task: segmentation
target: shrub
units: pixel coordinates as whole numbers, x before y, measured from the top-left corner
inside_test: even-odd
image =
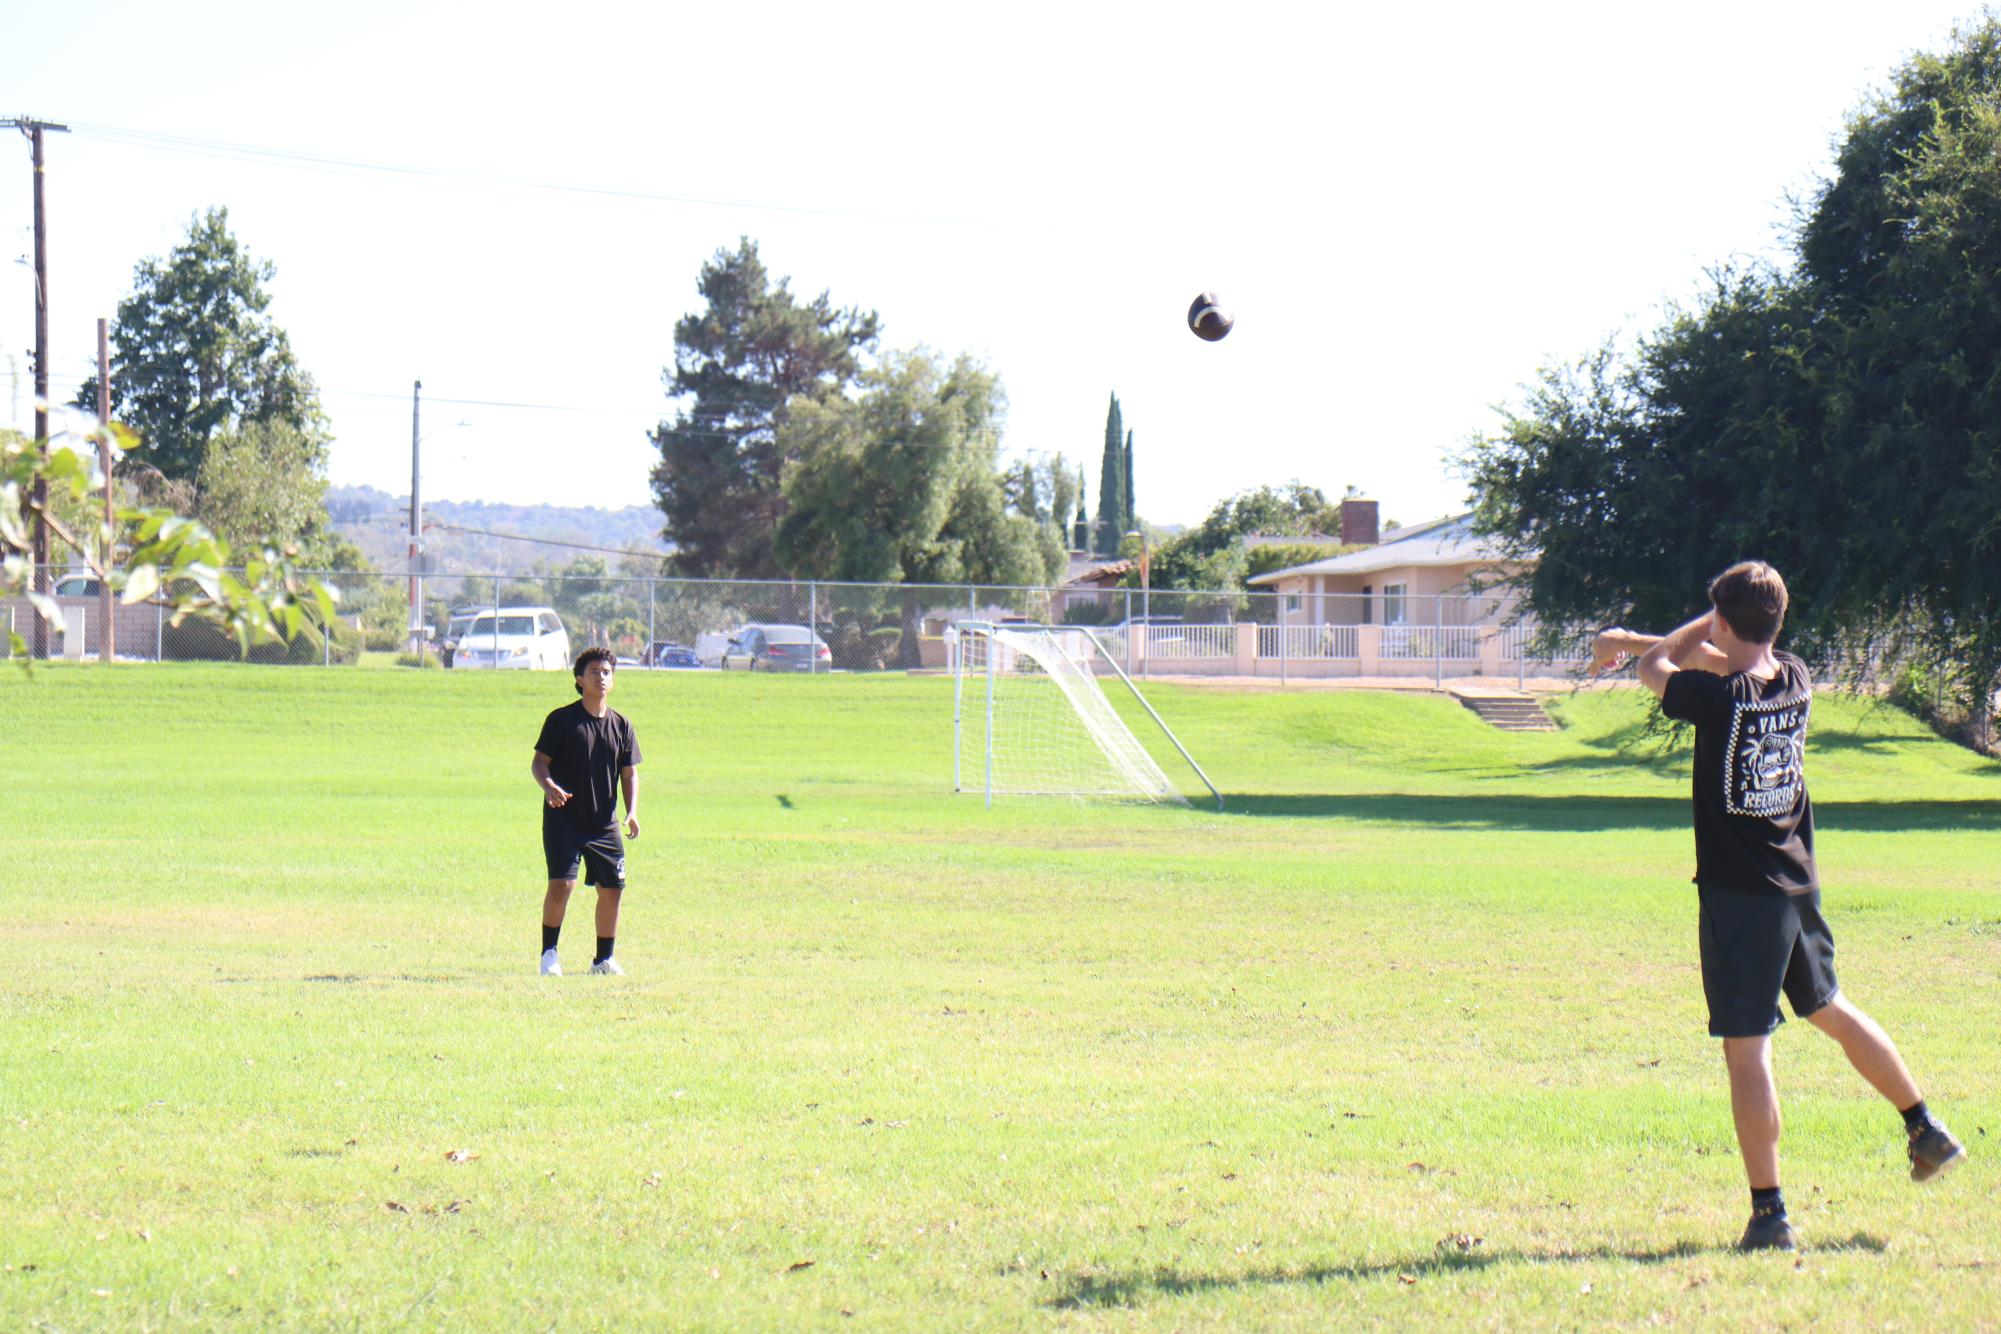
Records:
[[[345,621],[336,620],[327,630],[329,643],[323,645],[304,633],[285,643],[263,643],[252,646],[247,653],[239,654],[237,641],[224,627],[206,620],[190,619],[177,626],[166,626],[161,633],[161,658],[170,661],[234,661],[240,659],[261,664],[313,665],[325,662],[335,665],[351,665],[358,662],[364,641],[364,633]]]
[[[1117,617],[1113,606],[1095,601],[1084,601],[1070,603],[1064,611],[1062,623],[1067,625],[1086,626],[1102,626],[1113,622]]]

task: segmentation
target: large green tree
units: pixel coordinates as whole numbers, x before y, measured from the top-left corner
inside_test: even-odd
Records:
[[[826,292],[804,303],[792,296],[788,279],[771,280],[755,242],[745,237],[734,251],[720,250],[701,270],[697,285],[706,307],[676,323],[674,366],[662,375],[670,397],[692,401],[650,435],[662,458],[652,471],[653,492],[665,519],[665,536],[676,545],[671,568],[683,575],[714,577],[774,577],[781,572],[771,544],[785,510],[784,475],[790,456],[780,430],[794,405],[832,402],[854,383],[879,334],[876,313],[835,308]]]
[[[324,500],[324,446],[288,421],[257,420],[222,428],[208,442],[196,480],[194,512],[214,532],[238,550],[267,545],[280,549],[297,549],[326,544],[332,537]]]
[[[1739,557],[1770,559],[1787,577],[1793,596],[1790,642],[1829,660],[1876,661],[1884,649],[1951,663],[1956,691],[1984,734],[2001,676],[2001,387],[1993,350],[2001,345],[2001,24],[1991,17],[1960,33],[1945,54],[1915,56],[1850,123],[1831,178],[1803,207],[1794,239],[1797,263],[1782,269],[1719,273],[1708,293],[1619,357],[1605,350],[1541,375],[1497,431],[1474,441],[1465,457],[1482,528],[1515,556],[1536,558],[1527,599],[1545,622],[1574,625],[1621,617],[1664,627],[1701,607],[1702,580]]]
[[[1243,539],[1249,535],[1306,537],[1339,532],[1339,507],[1318,489],[1296,480],[1279,487],[1265,486],[1240,492],[1218,503],[1206,518],[1152,553],[1150,583],[1154,589],[1237,590],[1254,570]],[[1339,554],[1337,548],[1322,548],[1320,555]],[[1126,581],[1134,587],[1139,582],[1135,574]]]
[[[1115,393],[1110,396],[1102,456],[1096,530],[1091,549],[1101,555],[1113,555],[1118,551],[1123,534],[1128,530],[1128,508],[1125,475],[1125,434],[1120,404]]]
[[[785,479],[786,514],[779,524],[773,549],[786,572],[794,576],[863,582],[1047,584],[1059,577],[1064,561],[1061,526],[1054,516],[1075,502],[1067,487],[1068,465],[1059,459],[1031,483],[1025,504],[1019,473],[1001,469],[999,455],[1005,396],[996,375],[965,356],[949,363],[921,351],[891,355],[864,375],[858,397],[796,400],[779,432],[781,445],[794,462]]]
[[[273,265],[252,257],[229,229],[227,209],[215,208],[193,218],[185,240],[164,259],[148,258],[136,267],[133,292],[120,304],[112,332],[111,393],[114,415],[137,433],[144,450],[138,457],[171,480],[193,480],[202,470],[210,440],[220,431],[263,423],[283,424],[322,454],[330,438],[312,378],[297,363],[287,335],[268,314]],[[85,410],[96,409],[96,381],[87,381],[76,401]]]

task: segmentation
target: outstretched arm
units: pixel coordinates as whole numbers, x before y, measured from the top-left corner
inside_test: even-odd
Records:
[[[1621,667],[1629,658],[1638,659],[1665,640],[1665,636],[1646,634],[1619,627],[1612,627],[1602,631],[1594,638],[1589,673],[1594,676]],[[1673,661],[1679,668],[1704,670],[1721,675],[1729,671],[1726,657],[1706,640],[1710,621],[1704,616],[1701,620],[1704,630],[1702,640]]]
[[[1712,631],[1714,611],[1695,618],[1661,638],[1641,655],[1637,669],[1640,680],[1658,697],[1664,696],[1669,678],[1679,670],[1693,669],[1723,673],[1728,671],[1727,658],[1707,641]]]

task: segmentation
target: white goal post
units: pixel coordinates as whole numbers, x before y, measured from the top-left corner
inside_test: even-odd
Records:
[[[1115,675],[1223,809],[1221,794],[1096,636],[1087,627],[962,621],[947,632],[954,680],[954,791],[983,793],[989,806],[995,794],[1097,796],[1187,804],[1187,800],[1113,707],[1100,683],[1100,673]]]

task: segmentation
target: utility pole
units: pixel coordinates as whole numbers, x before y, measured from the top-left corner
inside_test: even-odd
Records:
[[[44,131],[67,132],[67,126],[27,118],[0,120],[0,128],[18,128],[30,140],[33,174],[34,252],[36,295],[36,345],[34,366],[35,438],[45,460],[48,435],[48,292],[46,248]],[[47,502],[47,481],[38,475],[30,493],[35,512],[30,555],[33,591],[46,595],[49,591],[48,532],[43,510]],[[39,659],[48,657],[48,624],[39,614],[35,618],[31,656]]]
[[[104,489],[103,506],[103,531],[99,586],[100,630],[100,661],[107,663],[114,661],[116,636],[115,615],[109,576],[115,560],[115,524],[108,345],[108,321],[101,317],[97,320],[99,449]]]
[[[421,598],[418,565],[421,544],[420,513],[420,407],[421,379],[413,382],[412,473],[409,519],[408,586],[410,650],[420,661],[424,646],[421,637]]]

